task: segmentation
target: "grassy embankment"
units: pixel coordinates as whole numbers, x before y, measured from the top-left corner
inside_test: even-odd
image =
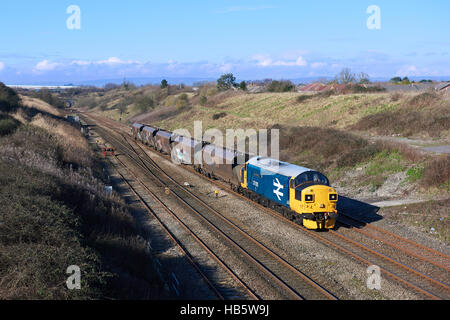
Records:
[[[0,299],[136,299],[165,297],[162,284],[155,270],[144,232],[137,223],[122,200],[115,193],[111,196],[105,193],[100,164],[79,130],[61,118],[61,112],[39,100],[24,98],[22,102],[15,92],[0,83]],[[65,282],[70,275],[65,272],[71,264],[81,267],[81,290],[68,290]]]

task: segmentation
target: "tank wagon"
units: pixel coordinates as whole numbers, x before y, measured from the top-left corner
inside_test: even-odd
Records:
[[[156,138],[155,136],[158,130],[159,129],[148,126],[144,126],[142,130],[142,140],[146,142],[143,143],[147,144],[147,145],[155,148],[156,144]]]
[[[203,141],[195,140],[189,137],[180,136],[158,128],[135,123],[131,130],[135,139],[155,148],[159,152],[170,155],[175,162],[191,166],[200,173],[212,179],[217,179],[229,184],[231,189],[259,203],[276,210],[285,217],[302,225],[309,229],[333,229],[338,213],[336,208],[338,200],[338,193],[330,185],[328,178],[321,173],[317,171],[269,158],[257,156],[253,157]]]
[[[143,141],[141,133],[144,127],[144,125],[138,123],[134,123],[132,126],[132,134],[136,140],[138,140]]]
[[[239,173],[248,157],[246,154],[242,155],[236,151],[211,144],[206,144],[203,149],[203,160],[200,172],[210,178],[215,178],[221,180],[230,184],[233,189],[240,184]],[[239,161],[240,159],[244,159],[243,161]]]
[[[162,153],[170,155],[171,153],[171,143],[173,142],[172,137],[172,133],[170,132],[159,129],[156,133],[155,138],[155,144],[156,142],[155,149],[158,151]]]
[[[172,137],[172,160],[177,163],[188,165],[193,165],[195,169],[198,169],[201,162],[202,150],[205,144],[203,141],[197,140],[190,138],[178,135],[174,136],[176,137]]]

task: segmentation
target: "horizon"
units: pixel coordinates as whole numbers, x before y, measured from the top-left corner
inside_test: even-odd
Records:
[[[293,1],[216,1],[212,3],[204,1],[189,3],[177,1],[168,4],[134,0],[133,5],[102,1],[91,2],[80,0],[74,2],[62,1],[55,5],[50,1],[25,4],[21,1],[4,3],[0,16],[0,27],[8,32],[2,37],[5,44],[0,51],[0,81],[11,84],[63,83],[78,83],[99,82],[110,79],[158,78],[199,79],[217,79],[221,74],[232,73],[240,80],[280,79],[333,78],[342,69],[347,67],[356,73],[365,72],[373,79],[389,79],[396,76],[426,79],[450,79],[450,41],[443,31],[449,30],[450,22],[447,17],[450,7],[449,1],[435,1],[428,3],[417,1],[351,1],[338,4],[332,1],[317,3]]]
[[[120,85],[125,81],[134,85],[142,87],[143,86],[155,85],[159,86],[162,80],[167,80],[172,85],[178,85],[182,84],[188,86],[195,86],[196,83],[214,82],[218,79],[210,78],[181,78],[159,77],[152,77],[150,78],[100,79],[87,81],[71,82],[47,82],[25,83],[5,83],[6,86],[26,89],[33,88],[56,88],[91,87],[96,87],[101,88],[108,84]],[[332,77],[318,76],[320,77],[311,77],[291,79],[274,79],[270,78],[258,79],[236,79],[238,83],[242,81],[248,82],[270,80],[276,80],[291,81],[294,85],[308,84],[316,82],[323,82],[323,80],[332,81],[336,78]],[[416,76],[412,76],[407,78],[415,83],[418,83],[422,80],[430,80],[435,83],[450,82],[450,76],[432,76],[426,77]],[[385,83],[390,82],[390,78],[371,78],[371,83]]]

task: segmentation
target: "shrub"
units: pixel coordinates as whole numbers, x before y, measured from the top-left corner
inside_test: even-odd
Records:
[[[0,277],[2,281],[0,288],[0,299],[101,299],[106,297],[116,299],[143,299],[163,297],[162,285],[153,264],[147,244],[143,239],[144,233],[126,207],[116,196],[106,196],[103,185],[92,176],[92,171],[102,172],[101,168],[92,167],[86,168],[65,167],[62,161],[71,150],[58,139],[58,125],[67,125],[64,121],[51,119],[59,124],[44,121],[52,132],[30,125],[23,125],[12,135],[0,138],[0,201],[1,205],[0,226]],[[66,270],[69,265],[79,265],[83,273],[81,290],[68,290],[64,283],[67,278]],[[91,157],[91,153],[77,149],[78,153]],[[37,118],[32,123],[43,124],[44,118]]]
[[[303,94],[299,96],[296,99],[297,103],[301,103],[300,104],[304,102],[313,98],[314,98],[314,95],[308,94]]]
[[[351,84],[344,91],[349,91],[343,93],[375,93],[382,92],[386,91],[386,89],[381,87],[382,86],[366,86],[359,84]]]
[[[0,114],[0,136],[2,136],[10,134],[14,132],[20,124],[20,122],[13,118],[9,116],[3,115]]]
[[[287,92],[291,91],[295,88],[294,84],[290,81],[289,80],[285,81],[277,81],[275,80],[271,82],[267,89],[270,92]]]
[[[447,191],[450,186],[450,158],[449,154],[444,156],[441,156],[434,159],[427,163],[425,167],[424,172],[423,181],[425,185],[430,186],[436,186],[447,185]]]
[[[287,127],[276,125],[271,128],[280,130],[280,155],[283,160],[300,163],[304,164],[316,169],[329,169],[330,166],[346,167],[350,167],[366,160],[382,150],[378,144],[371,144],[366,140],[349,133],[329,128],[307,127]]]
[[[177,109],[181,109],[185,108],[189,105],[189,101],[188,96],[185,92],[177,97],[176,102],[175,104]]]
[[[403,81],[402,80],[402,78],[400,77],[394,77],[390,79],[391,82],[396,83]]]
[[[20,99],[16,92],[12,89],[6,86],[2,83],[0,81],[0,111],[7,112],[11,112],[18,108],[20,103]]]
[[[403,96],[403,94],[399,92],[394,92],[396,93],[392,93],[391,96],[391,101],[396,102],[400,100]]]
[[[423,93],[413,97],[404,103],[396,111],[385,111],[363,117],[354,125],[350,127],[351,129],[362,130],[374,130],[379,134],[383,135],[400,134],[407,136],[411,136],[415,134],[426,134],[432,137],[439,137],[449,129],[450,117],[450,110],[443,102],[442,98],[434,93]]]
[[[146,112],[155,107],[155,103],[153,97],[149,95],[139,95],[141,96],[137,96],[134,103],[135,103],[136,108],[141,112]]]
[[[200,105],[205,106],[208,100],[206,96],[204,95],[203,94],[200,98],[199,103],[200,101]]]
[[[239,85],[239,89],[243,90],[244,91],[248,90],[247,89],[247,86],[245,81],[242,81]]]
[[[82,108],[94,109],[97,105],[97,101],[95,97],[93,96],[83,96],[85,97],[81,97],[76,100],[76,106]]]
[[[217,120],[226,116],[227,116],[227,113],[223,112],[219,113],[217,113],[212,116],[213,121],[214,120]]]
[[[315,97],[322,98],[327,98],[329,97],[337,94],[336,90],[330,89],[328,90],[322,91],[316,94],[315,93]]]
[[[236,79],[231,72],[230,74],[225,74],[220,77],[217,81],[217,87],[219,91],[222,91],[231,89],[232,87],[236,87],[237,85],[235,81]]]
[[[161,81],[160,88],[163,89],[168,87],[168,81],[164,79]]]
[[[413,97],[406,102],[405,105],[406,106],[410,108],[424,108],[435,105],[437,103],[441,100],[440,96],[437,93],[433,92],[424,92]]]
[[[42,89],[32,95],[33,97],[44,101],[53,106],[57,108],[62,109],[65,107],[65,101],[60,98],[56,95],[51,93],[48,89]]]

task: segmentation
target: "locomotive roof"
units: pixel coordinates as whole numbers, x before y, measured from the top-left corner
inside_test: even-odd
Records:
[[[305,172],[314,171],[314,170],[307,168],[284,162],[266,157],[261,157],[257,156],[259,157],[254,157],[249,160],[248,164],[276,173],[282,175],[292,177],[296,177]]]
[[[144,125],[138,123],[134,123],[133,126],[133,127],[140,128]]]

